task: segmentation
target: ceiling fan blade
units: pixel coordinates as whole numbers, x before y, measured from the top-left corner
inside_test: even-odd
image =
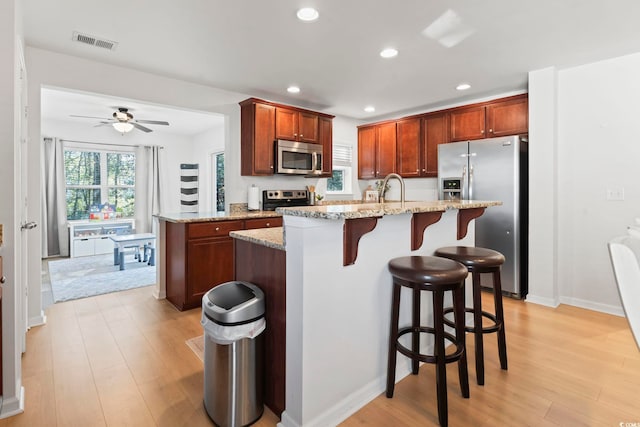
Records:
[[[139,124],[135,122],[132,121],[128,122],[134,126],[134,127],[147,133],[152,132],[152,129],[150,129]]]
[[[169,125],[169,123],[165,121],[144,120],[143,120],[138,119],[134,120],[139,123],[149,124],[160,125]]]
[[[112,123],[113,122],[108,122],[105,121],[101,122],[93,126],[94,127],[98,127],[106,125],[111,125]]]
[[[111,120],[113,119],[101,117],[90,116],[74,115],[70,115],[70,117],[87,118],[95,119],[106,120]]]

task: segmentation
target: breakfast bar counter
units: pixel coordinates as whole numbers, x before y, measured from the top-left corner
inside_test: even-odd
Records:
[[[455,245],[474,246],[474,220],[487,209],[502,204],[496,201],[435,201],[374,204],[365,203],[278,208],[284,219],[284,246],[286,253],[286,366],[285,409],[281,416],[281,427],[336,425],[383,392],[385,387],[392,279],[387,267],[388,261],[396,257],[414,255],[431,255],[439,247]],[[406,358],[398,358],[396,381],[410,373],[410,365]],[[410,308],[404,298],[399,322],[406,324],[410,322]],[[424,319],[431,315],[431,305],[426,299],[421,309]],[[421,353],[429,353],[431,344],[426,339],[421,344]]]

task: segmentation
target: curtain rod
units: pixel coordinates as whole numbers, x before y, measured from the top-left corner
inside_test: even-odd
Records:
[[[105,143],[93,142],[81,141],[66,139],[62,139],[62,138],[59,140],[74,143],[90,144],[99,145],[121,146],[122,147],[131,147],[135,148],[142,147],[155,147],[152,145],[143,145],[145,146],[137,145],[116,144],[112,143]],[[160,149],[164,149],[166,147],[162,146],[156,146]],[[46,137],[42,139],[51,139],[51,137]]]

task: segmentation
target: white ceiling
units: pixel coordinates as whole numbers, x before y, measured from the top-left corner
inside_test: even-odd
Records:
[[[75,115],[111,119],[114,112],[120,107],[126,107],[136,120],[153,120],[169,122],[169,126],[140,123],[155,133],[192,136],[197,135],[205,131],[224,124],[224,117],[208,113],[189,111],[144,103],[138,101],[84,93],[72,92],[47,88],[42,88],[41,93],[41,116],[43,120],[51,120],[76,123],[75,124],[85,123],[87,127],[100,125],[101,119],[69,117]],[[135,129],[132,132],[142,132]]]
[[[526,89],[528,71],[551,66],[562,68],[640,51],[640,0],[541,0],[531,1],[497,0],[280,0],[266,1],[244,0],[192,0],[185,2],[162,0],[93,2],[84,0],[29,0],[23,2],[25,38],[28,45],[167,76],[340,115],[366,120],[385,115]],[[448,11],[454,11],[470,35],[449,48],[423,35],[422,31]],[[114,52],[87,46],[71,40],[74,30],[120,43]],[[302,23],[294,15],[300,6],[316,6],[321,16],[315,23]],[[388,45],[399,49],[399,56],[383,60],[377,53]],[[161,114],[140,109],[140,119],[169,120]],[[454,89],[459,82],[469,82],[473,87],[463,94]],[[290,95],[285,90],[291,83],[302,87],[298,95]],[[375,105],[376,113],[364,113],[364,105]]]

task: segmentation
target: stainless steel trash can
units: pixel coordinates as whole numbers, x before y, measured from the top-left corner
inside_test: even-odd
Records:
[[[265,309],[264,294],[258,287],[250,283],[238,281],[222,283],[203,295],[202,308],[202,323],[205,331],[204,366],[204,406],[209,416],[215,424],[221,427],[245,426],[253,423],[259,419],[263,412],[263,384],[264,336],[263,331],[265,327],[264,313]]]

